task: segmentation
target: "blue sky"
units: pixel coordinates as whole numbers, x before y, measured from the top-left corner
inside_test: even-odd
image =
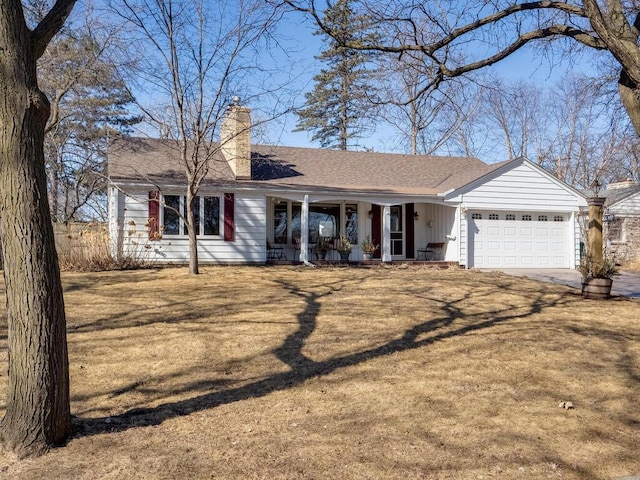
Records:
[[[279,26],[278,37],[285,54],[277,48],[273,50],[274,60],[270,66],[279,72],[272,77],[273,85],[287,83],[287,93],[281,96],[286,100],[274,107],[278,94],[264,95],[259,98],[248,98],[246,104],[254,110],[254,121],[271,117],[265,111],[282,109],[293,104],[299,107],[304,104],[304,93],[313,88],[313,76],[317,74],[323,65],[313,58],[320,53],[323,47],[322,37],[312,33],[318,28],[300,13],[288,13]],[[486,70],[492,74],[511,80],[531,80],[541,85],[554,83],[565,74],[567,69],[558,58],[549,60],[536,56],[531,49],[526,48]],[[297,117],[291,113],[271,121],[255,130],[254,142],[306,147],[320,147],[310,141],[312,134],[308,132],[295,132]],[[381,151],[390,151],[388,140],[391,130],[387,125],[384,132],[377,132],[372,137],[360,139],[361,146]],[[584,59],[576,62],[575,69],[589,68]],[[502,160],[500,154],[496,154],[496,158],[482,158],[489,162]],[[266,54],[259,60],[269,64],[270,58]],[[260,91],[264,85],[257,85],[254,91]],[[146,92],[137,92],[139,97],[144,97]]]
[[[543,58],[532,49],[526,47],[506,59],[486,69],[488,73],[513,81],[523,80],[532,81],[539,85],[553,85],[570,71],[589,70],[588,58],[579,58],[572,67],[562,63],[562,58]],[[280,28],[282,34],[290,38],[291,44],[296,46],[290,53],[290,58],[282,57],[281,62],[287,62],[295,68],[297,77],[294,84],[300,93],[296,99],[297,104],[304,102],[304,92],[313,89],[313,77],[323,65],[313,58],[319,54],[323,46],[320,36],[313,35],[314,27],[300,15],[293,14],[286,17]],[[297,117],[291,113],[268,126],[265,139],[269,143],[275,143],[288,146],[319,147],[319,145],[310,141],[312,134],[308,132],[294,132]],[[380,151],[389,151],[388,142],[384,142],[385,135],[376,132],[372,137],[361,139],[360,143],[364,146]],[[483,159],[490,162],[501,160],[501,158]]]

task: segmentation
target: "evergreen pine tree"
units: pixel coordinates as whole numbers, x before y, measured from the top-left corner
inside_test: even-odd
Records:
[[[371,127],[374,106],[371,101],[372,89],[372,74],[367,68],[367,64],[371,59],[371,54],[341,47],[335,38],[329,36],[326,42],[327,48],[316,58],[327,65],[314,77],[315,85],[314,89],[305,95],[306,105],[297,112],[298,120],[296,131],[313,131],[312,141],[319,141],[322,148],[336,148],[345,150],[353,146],[349,140],[361,137]],[[370,34],[366,33],[368,22],[367,17],[355,14],[351,8],[351,0],[339,0],[334,4],[329,3],[323,19],[339,40],[349,43],[367,38],[371,40]],[[316,34],[327,34],[320,30]]]

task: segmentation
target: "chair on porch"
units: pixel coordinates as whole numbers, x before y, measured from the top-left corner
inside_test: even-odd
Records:
[[[439,243],[428,243],[425,248],[419,248],[417,251],[417,259],[415,260],[420,260],[421,258],[426,261],[431,261],[442,260],[443,256],[442,257],[443,250],[445,243],[441,242]]]
[[[267,240],[267,260],[286,260],[286,254],[285,256],[284,248],[280,245],[275,244]]]

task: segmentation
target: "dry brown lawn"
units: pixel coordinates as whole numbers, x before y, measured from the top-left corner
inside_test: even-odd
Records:
[[[0,477],[15,479],[446,479],[610,479],[640,473],[640,302],[626,299],[583,300],[574,289],[493,273],[430,270],[416,267],[394,268],[217,267],[191,278],[184,269],[169,269],[64,275],[68,320],[73,413],[76,432],[67,445],[37,459],[17,460],[13,455],[0,453]],[[0,309],[0,408],[4,408],[7,352],[5,311]],[[574,409],[559,408],[560,402],[573,402]]]
[[[629,262],[622,267],[622,269],[628,271],[636,273],[640,273],[640,258],[638,258],[634,260]]]

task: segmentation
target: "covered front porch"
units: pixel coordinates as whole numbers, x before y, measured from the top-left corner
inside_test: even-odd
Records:
[[[450,264],[457,265],[459,260],[459,244],[458,235],[460,218],[459,207],[448,205],[436,198],[403,198],[393,197],[365,198],[354,196],[343,198],[307,194],[297,195],[267,196],[267,263],[308,262],[334,263],[339,261],[362,262],[442,262],[443,266]],[[351,243],[352,249],[347,259],[341,257],[337,247],[340,238],[345,238]],[[378,247],[370,260],[363,255],[362,242],[368,238]],[[438,246],[426,253],[428,246]],[[326,252],[322,252],[326,244],[330,245]]]

